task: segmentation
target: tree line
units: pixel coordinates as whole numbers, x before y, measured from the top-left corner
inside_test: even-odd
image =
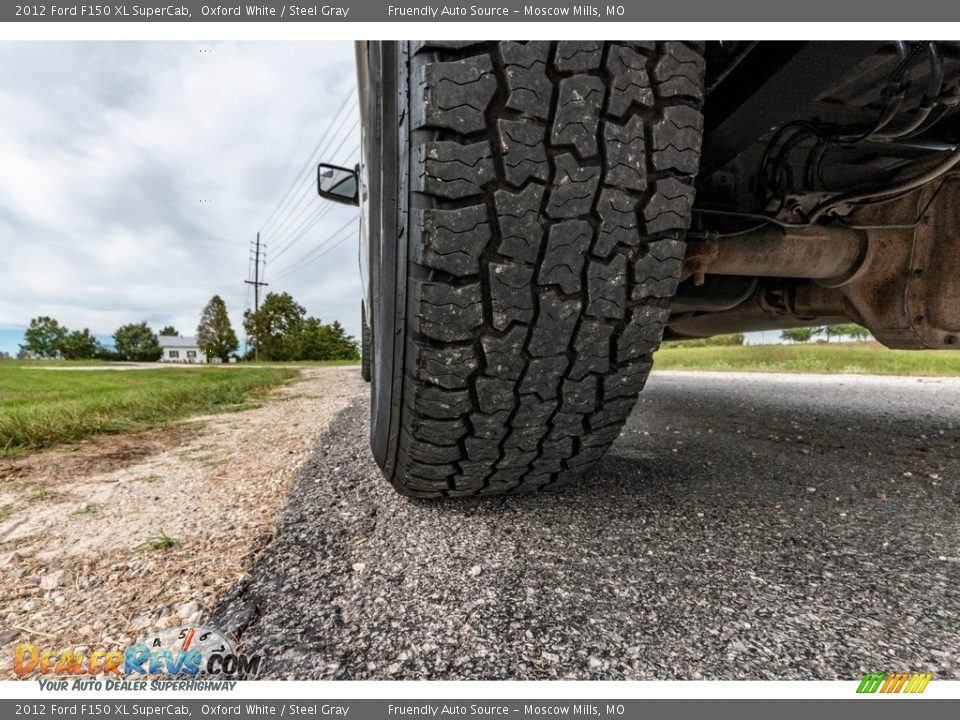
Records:
[[[814,327],[807,327],[784,329],[780,334],[781,340],[792,343],[809,343],[815,338],[824,338],[818,342],[830,342],[831,338],[850,337],[859,341],[865,340],[871,337],[871,332],[859,324],[851,323]],[[732,346],[745,345],[746,337],[744,333],[718,335],[705,338],[684,339],[664,342],[664,346],[699,347]]]
[[[359,358],[357,343],[338,322],[324,324],[317,318],[307,316],[305,308],[294,301],[288,293],[269,293],[259,310],[244,312],[244,327],[248,334],[249,346],[242,359],[281,360],[355,360]],[[162,355],[159,337],[180,335],[176,328],[167,325],[155,333],[146,321],[121,325],[112,335],[113,347],[104,346],[88,329],[71,330],[50,316],[39,316],[31,320],[20,346],[20,357],[48,359],[86,360],[90,359],[147,362],[158,361]],[[239,342],[231,324],[225,302],[215,294],[203,309],[196,331],[197,346],[210,359],[216,358],[225,362],[238,356]]]
[[[859,324],[851,323],[815,327],[808,327],[792,328],[782,331],[780,336],[782,340],[795,343],[808,343],[816,337],[822,337],[828,342],[834,337],[851,337],[860,342],[871,337],[871,332]]]
[[[258,357],[262,360],[280,361],[359,360],[359,350],[356,342],[337,321],[325,325],[317,318],[307,316],[305,308],[294,300],[288,292],[276,293],[270,292],[256,312],[247,309],[244,315],[244,328],[250,343],[246,358]]]

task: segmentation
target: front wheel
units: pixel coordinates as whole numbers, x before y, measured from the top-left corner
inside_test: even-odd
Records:
[[[375,266],[374,320],[379,329],[375,342],[372,446],[386,477],[400,493],[417,496],[496,494],[558,486],[586,473],[618,435],[649,373],[680,275],[700,153],[704,64],[699,45],[682,43],[544,42],[378,43],[378,79],[381,89],[376,121],[364,125],[377,131],[382,184],[370,207],[381,224]]]

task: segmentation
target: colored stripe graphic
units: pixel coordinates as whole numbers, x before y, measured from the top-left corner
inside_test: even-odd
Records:
[[[923,693],[927,685],[932,678],[932,673],[914,673],[904,692],[909,693]]]
[[[888,694],[905,693],[916,694],[923,693],[932,678],[932,673],[866,673],[863,678],[856,692],[869,694],[874,693]]]
[[[867,673],[864,677],[860,685],[857,690],[857,693],[876,693],[885,677],[885,673]]]

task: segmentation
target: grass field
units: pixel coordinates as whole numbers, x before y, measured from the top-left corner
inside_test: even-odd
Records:
[[[62,443],[73,442],[97,434],[141,430],[160,426],[191,415],[230,411],[247,407],[268,389],[299,376],[299,366],[356,364],[347,362],[271,364],[264,367],[218,366],[119,371],[90,368],[73,371],[44,369],[36,362],[4,361],[0,363],[0,456],[18,455]],[[685,347],[679,343],[666,345],[656,354],[656,368],[662,370],[691,370],[801,373],[849,373],[918,376],[960,376],[960,352],[940,351],[894,351],[872,343],[859,343]],[[41,365],[85,365],[60,361]]]
[[[248,364],[257,365],[262,365],[270,367],[329,367],[360,366],[360,360],[325,360],[321,361],[263,361],[259,363],[250,360]],[[245,361],[239,365],[242,366],[248,362]]]
[[[0,360],[0,369],[14,367],[29,368],[52,367],[68,367],[91,366],[116,367],[126,363],[97,360]],[[360,360],[293,361],[263,361],[257,362],[252,361],[242,361],[231,365],[237,367],[253,366],[284,367],[317,367],[340,366],[352,366],[360,364]],[[168,369],[171,365],[164,365]]]
[[[107,361],[97,360],[34,360],[2,359],[0,362],[0,369],[7,369],[15,367],[29,368],[52,367],[109,366],[111,363]]]
[[[75,441],[97,434],[141,430],[162,425],[189,415],[234,410],[247,406],[269,388],[291,380],[300,374],[296,368],[275,368],[209,367],[188,369],[63,371],[25,368],[16,363],[0,363],[0,455],[16,455],[61,443]]]
[[[688,370],[801,373],[842,373],[923,376],[960,376],[960,351],[911,351],[886,349],[875,342],[855,343],[721,346],[717,347],[683,347],[681,343],[664,346],[655,354],[655,368],[662,370]]]

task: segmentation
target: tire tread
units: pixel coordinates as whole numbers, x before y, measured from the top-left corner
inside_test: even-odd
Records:
[[[680,274],[700,152],[704,66],[701,47],[688,43],[583,42],[411,43],[410,107],[413,130],[412,201],[407,303],[407,359],[403,377],[401,425],[392,482],[401,493],[418,496],[497,494],[549,488],[584,475],[619,434],[650,371]]]

